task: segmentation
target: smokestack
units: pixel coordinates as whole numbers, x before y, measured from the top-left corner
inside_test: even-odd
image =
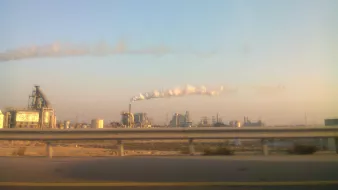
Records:
[[[131,127],[131,120],[130,122],[131,118],[131,103],[129,103],[128,116],[128,127]]]

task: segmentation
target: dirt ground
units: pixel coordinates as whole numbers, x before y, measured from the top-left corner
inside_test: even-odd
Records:
[[[69,157],[72,156],[76,157],[89,156],[117,156],[117,145],[116,141],[110,140],[104,141],[57,141],[51,142],[53,149],[53,156]],[[137,140],[139,141],[123,141],[125,153],[126,156],[149,155],[184,155],[189,153],[188,142],[183,140],[153,140],[143,141]],[[34,141],[0,141],[0,156],[46,156],[46,147],[44,142]],[[241,141],[242,145],[240,146],[235,146],[231,145],[231,141],[223,140],[195,140],[194,145],[195,151],[197,155],[202,154],[206,148],[221,146],[228,146],[235,151],[235,155],[262,155],[261,143],[257,140],[251,140]],[[270,154],[286,154],[286,148],[270,148]]]

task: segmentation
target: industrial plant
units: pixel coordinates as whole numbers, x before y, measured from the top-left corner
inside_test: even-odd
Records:
[[[51,105],[51,104],[45,95],[42,91],[39,86],[35,86],[34,89],[29,97],[29,100],[27,109],[18,109],[10,108],[6,110],[1,117],[0,120],[3,120],[2,128],[55,128],[56,124],[56,115],[54,110]]]
[[[201,117],[200,121],[198,125],[200,127],[211,127],[209,126],[216,127],[262,127],[266,125],[261,121],[263,120],[259,120],[256,122],[252,122],[249,118],[245,116],[243,122],[236,120],[231,120],[227,123],[223,122],[223,120],[219,115],[219,113],[217,113],[216,116],[212,116],[211,122],[210,123],[210,119],[206,116]]]
[[[60,121],[56,122],[56,115],[55,111],[52,107],[52,105],[43,92],[39,86],[34,86],[32,93],[29,97],[28,102],[28,108],[24,109],[7,108],[4,113],[0,111],[0,128],[36,128],[34,129],[41,128],[47,128],[51,129],[55,128],[62,129],[68,129],[87,128],[88,126],[92,128],[104,128],[104,123],[102,119],[93,119],[90,125],[83,123],[72,123],[68,120],[64,121],[65,122]]]
[[[251,119],[250,121],[248,117],[244,117],[244,121],[243,126],[246,127],[251,127],[249,126],[256,127],[261,127],[265,125],[261,120],[256,121],[258,122],[252,122]]]
[[[151,127],[151,123],[146,113],[136,113],[134,114],[130,112],[122,112],[121,115],[121,122],[123,127],[128,128],[147,128]]]
[[[175,113],[172,118],[169,124],[170,127],[190,127],[192,126],[192,122],[190,118],[190,115],[188,111],[187,110],[185,114],[183,114]]]
[[[154,125],[152,121],[145,112],[133,113],[131,110],[132,102],[147,99],[193,94],[214,94],[202,88],[200,89],[190,86],[185,89],[178,91],[176,88],[176,95],[171,93],[174,90],[170,90],[162,96],[157,95],[157,91],[150,95],[146,93],[142,95],[142,94],[137,98],[134,97],[130,102],[128,111],[121,112],[121,120],[118,122],[111,122],[105,125],[104,124],[104,120],[99,118],[92,119],[91,122],[86,123],[72,122],[70,120],[60,121],[62,120],[56,121],[56,113],[51,103],[43,92],[40,87],[36,85],[33,89],[31,94],[28,99],[28,107],[23,109],[10,108],[0,111],[0,128],[36,128],[61,129],[84,129],[89,128],[98,129],[107,127],[132,128],[168,127],[249,127],[260,127],[265,126],[265,123],[260,119],[256,121],[252,121],[245,115],[243,122],[238,120],[229,120],[228,122],[224,122],[222,117],[218,113],[210,119],[206,116],[201,117],[200,122],[193,123],[189,110],[184,113],[186,114],[174,113],[170,121],[167,113],[167,122],[163,125]],[[336,125],[338,121],[335,119],[325,119],[325,125]]]

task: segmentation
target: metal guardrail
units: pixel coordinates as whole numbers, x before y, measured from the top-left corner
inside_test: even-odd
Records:
[[[118,150],[118,154],[123,157],[124,151],[122,140],[149,140],[158,139],[162,140],[167,139],[189,139],[189,151],[192,156],[194,153],[193,139],[228,139],[232,138],[245,139],[262,139],[262,148],[264,156],[269,154],[267,141],[264,139],[283,138],[335,138],[336,150],[338,154],[338,127],[328,127],[320,126],[318,127],[249,127],[237,128],[221,127],[199,128],[149,128],[145,129],[140,128],[134,129],[76,129],[70,130],[48,129],[4,129],[0,130],[0,140],[33,140],[46,141],[46,150],[47,154],[51,159],[53,152],[51,141],[58,140],[117,140]]]
[[[325,127],[250,127],[236,128],[222,127],[200,128],[148,128],[144,129],[140,128],[132,129],[72,129],[68,130],[50,129],[0,129],[0,140],[43,140],[47,141],[54,140],[137,140],[141,139],[145,140],[160,139],[225,139],[229,138],[250,139],[281,138],[338,138],[338,127]]]

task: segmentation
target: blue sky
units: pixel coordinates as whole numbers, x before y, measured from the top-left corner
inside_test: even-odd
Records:
[[[194,120],[198,121],[201,116],[210,116],[220,112],[224,120],[239,119],[246,115],[254,119],[263,118],[269,123],[302,123],[304,112],[316,123],[321,123],[324,117],[338,117],[338,80],[337,76],[338,68],[338,2],[334,0],[290,0],[276,1],[260,0],[250,1],[202,0],[138,1],[134,0],[114,1],[41,1],[0,0],[0,52],[5,54],[9,50],[25,47],[39,47],[56,43],[68,43],[80,46],[104,43],[113,47],[122,41],[127,50],[153,50],[159,47],[166,47],[169,51],[159,55],[153,52],[136,54],[129,53],[100,56],[96,55],[48,57],[41,57],[4,61],[0,62],[0,109],[8,106],[23,107],[27,105],[28,96],[34,84],[40,84],[54,106],[60,119],[74,119],[77,115],[83,120],[99,117],[109,120],[119,120],[119,113],[127,108],[130,97],[141,92],[187,84],[214,86],[223,85],[238,89],[238,94],[226,94],[219,97],[185,97],[173,99],[155,100],[134,103],[133,110],[146,112],[159,123],[164,122],[166,113],[190,111]],[[275,87],[280,84],[287,87],[282,93]],[[261,93],[261,87],[265,87],[272,93]]]

